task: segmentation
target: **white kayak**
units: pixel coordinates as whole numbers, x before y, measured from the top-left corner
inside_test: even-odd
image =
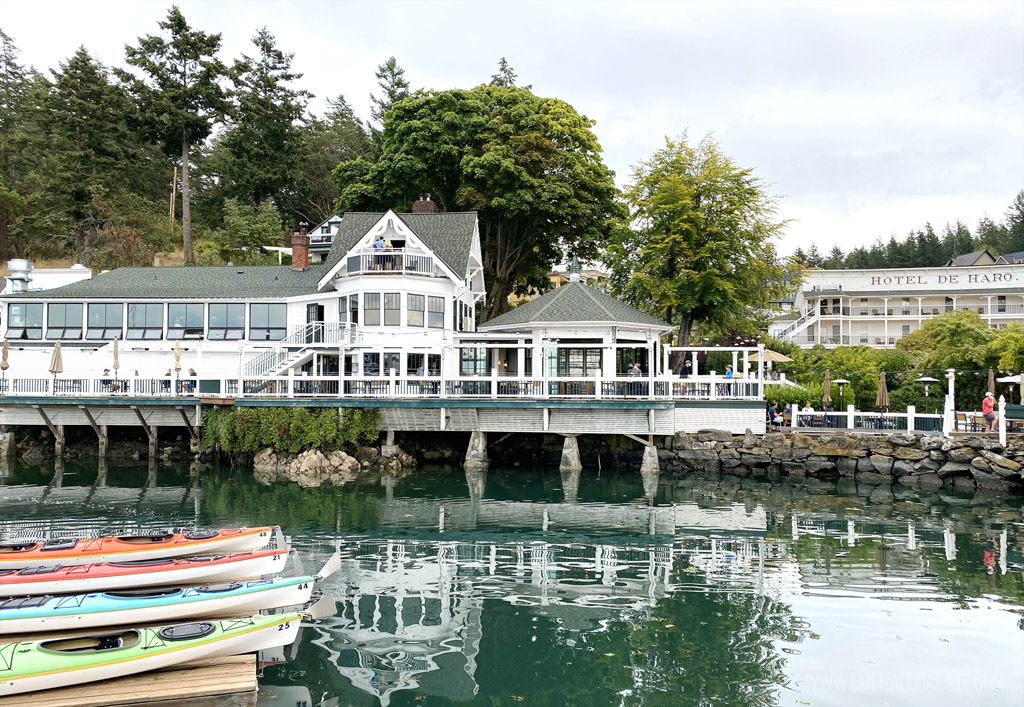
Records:
[[[108,563],[67,567],[56,566],[24,568],[20,570],[0,570],[0,597],[58,594],[76,594],[142,587],[165,586],[256,579],[283,571],[290,551],[284,549],[240,553],[224,556]]]
[[[236,655],[253,652],[293,641],[299,629],[301,617],[298,613],[215,621],[205,621],[160,627],[132,629],[67,638],[56,638],[35,642],[19,642],[0,644],[0,696],[64,687],[140,673],[213,657]]]

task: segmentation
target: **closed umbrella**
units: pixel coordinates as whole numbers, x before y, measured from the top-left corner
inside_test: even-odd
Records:
[[[987,390],[996,393],[995,381],[995,377],[993,369],[989,367],[988,374]]]
[[[113,348],[113,363],[112,367],[115,372],[115,380],[119,366],[119,341],[116,337],[112,342]]]
[[[824,376],[823,387],[824,391],[822,401],[825,408],[831,407],[832,402],[830,391],[831,381],[830,374],[830,370],[827,368]]]
[[[886,384],[886,376],[884,370],[880,372],[879,378],[878,389],[876,395],[875,407],[883,411],[889,406],[889,397]]]
[[[9,349],[9,341],[4,338],[2,349],[2,358],[0,358],[0,371],[4,382],[2,386],[2,392],[6,392],[6,379],[5,381],[6,371],[9,367],[8,359]]]
[[[180,346],[180,342],[176,340],[174,350],[174,369],[176,372],[180,372],[182,368],[181,363],[181,358],[182,352]]]
[[[57,341],[52,352],[51,359],[49,366],[49,371],[54,377],[54,388],[56,388],[56,376],[63,372],[62,354],[60,341]]]

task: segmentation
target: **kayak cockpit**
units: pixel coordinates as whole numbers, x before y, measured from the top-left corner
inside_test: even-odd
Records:
[[[38,543],[33,541],[27,541],[25,542],[14,542],[0,543],[0,554],[5,554],[26,552],[37,547]]]
[[[172,534],[156,534],[152,535],[117,536],[116,540],[123,543],[134,544],[150,544],[171,541],[175,536]]]
[[[102,652],[132,647],[140,641],[139,631],[129,630],[116,633],[102,634],[72,638],[64,638],[45,641],[38,644],[38,648],[43,651],[60,654],[81,654]]]

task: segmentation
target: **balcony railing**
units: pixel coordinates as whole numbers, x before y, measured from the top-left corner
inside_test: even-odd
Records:
[[[938,305],[925,304],[918,307],[917,303],[910,305],[894,304],[890,302],[887,306],[878,303],[865,305],[857,303],[851,306],[833,306],[812,309],[804,316],[817,316],[821,318],[842,317],[892,318],[907,317],[915,318],[937,316],[949,311],[965,311],[974,312],[982,316],[1019,316],[1024,314],[1024,305],[1020,304],[971,304],[967,305],[959,303],[955,306],[942,304]]]
[[[367,249],[348,257],[346,263],[346,275],[387,274],[407,274],[427,276],[434,276],[434,264],[432,256],[408,251],[404,249]]]

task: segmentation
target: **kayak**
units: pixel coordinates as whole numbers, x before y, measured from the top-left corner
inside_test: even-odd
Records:
[[[170,587],[121,590],[63,596],[32,596],[0,600],[0,635],[47,631],[61,631],[173,621],[184,619],[253,614],[265,609],[304,605],[309,601],[316,578],[311,576],[301,576],[188,587]]]
[[[65,567],[59,565],[23,568],[19,570],[0,570],[0,597],[54,594],[71,594],[133,588],[253,579],[280,572],[284,569],[289,551],[285,549],[272,549],[226,555],[184,558],[129,561]]]
[[[257,527],[144,535],[132,535],[84,539],[66,538],[43,540],[13,540],[0,543],[0,569],[15,569],[47,564],[76,565],[131,560],[179,557],[200,554],[246,552],[267,546],[273,534],[272,527]]]
[[[291,642],[299,629],[301,616],[297,613],[214,621],[203,621],[149,628],[138,628],[74,637],[59,637],[40,641],[0,644],[0,696],[64,687],[159,669],[207,658],[243,654]]]

